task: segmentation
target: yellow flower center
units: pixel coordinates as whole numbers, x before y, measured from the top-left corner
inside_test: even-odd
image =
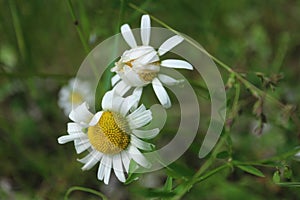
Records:
[[[72,102],[74,104],[79,104],[83,102],[83,98],[81,94],[77,92],[72,92],[71,96],[70,94],[70,100],[69,98],[70,102]]]
[[[128,134],[130,130],[127,121],[124,117],[117,113],[109,111],[104,111],[101,117],[96,125],[88,128],[88,137],[93,147],[97,150],[103,153],[108,154],[115,154],[120,152],[126,149],[130,142],[130,135]]]

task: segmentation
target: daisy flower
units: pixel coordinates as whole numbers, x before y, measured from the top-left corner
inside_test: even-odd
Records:
[[[120,59],[110,71],[118,73],[112,78],[112,84],[117,92],[122,96],[131,88],[135,88],[137,94],[142,94],[143,87],[151,83],[158,99],[165,108],[169,108],[171,105],[170,99],[165,89],[162,84],[171,85],[178,84],[182,80],[177,80],[165,74],[160,73],[160,67],[171,68],[179,68],[192,70],[193,68],[191,64],[183,60],[173,59],[160,60],[160,56],[165,54],[184,40],[180,35],[176,35],[166,40],[157,50],[149,45],[150,40],[151,24],[149,15],[143,15],[141,19],[141,33],[142,45],[138,46],[129,25],[127,24],[121,26],[121,34],[131,49],[124,52]]]
[[[64,144],[71,141],[74,141],[75,149],[78,154],[87,150],[89,153],[84,157],[77,160],[83,164],[82,170],[88,170],[90,169],[99,162],[97,177],[106,184],[108,185],[112,167],[116,176],[121,182],[125,182],[125,176],[124,172],[128,173],[130,161],[132,159],[139,165],[146,168],[151,166],[150,162],[146,159],[139,149],[149,151],[153,149],[155,146],[140,139],[150,139],[156,136],[159,132],[158,128],[150,130],[142,130],[140,129],[152,120],[152,114],[150,110],[147,110],[143,104],[131,112],[133,105],[137,103],[138,99],[137,95],[131,95],[125,98],[119,96],[113,91],[109,91],[104,96],[102,100],[102,111],[93,114],[89,111],[86,103],[83,103],[70,113],[69,117],[73,122],[68,123],[68,135],[65,135],[58,138],[58,144]]]
[[[74,79],[71,79],[67,85],[63,86],[59,92],[58,99],[58,103],[59,107],[63,110],[66,116],[70,115],[71,110],[75,108],[84,102],[90,102],[93,96],[91,94],[90,89],[90,85],[88,82],[73,78]],[[74,87],[75,85],[75,81],[76,83],[76,87]]]

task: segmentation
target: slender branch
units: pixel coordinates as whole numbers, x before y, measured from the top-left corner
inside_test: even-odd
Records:
[[[71,15],[72,19],[74,23],[80,39],[86,53],[87,55],[90,51],[90,49],[88,44],[81,29],[79,25],[79,22],[75,14],[74,8],[71,0],[67,0],[67,3],[69,11]]]
[[[88,188],[86,188],[78,186],[74,186],[70,188],[69,188],[65,195],[64,200],[68,200],[68,196],[74,191],[81,191],[93,194],[98,196],[102,198],[102,200],[108,200],[108,198],[103,194],[95,190]]]
[[[18,15],[17,10],[16,4],[14,0],[10,0],[9,2],[9,6],[12,17],[13,25],[15,31],[17,42],[21,57],[23,57],[22,58],[24,62],[26,58],[26,54],[25,45],[23,32],[21,26],[20,20]]]

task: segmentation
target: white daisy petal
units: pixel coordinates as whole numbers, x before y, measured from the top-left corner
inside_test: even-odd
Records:
[[[122,165],[122,160],[120,154],[117,154],[113,156],[113,166],[114,172],[119,181],[124,182],[125,182],[125,177]]]
[[[144,82],[136,72],[136,71],[131,68],[132,67],[124,66],[124,74],[122,75],[123,81],[127,83],[132,86],[144,85]],[[115,87],[117,87],[116,85]],[[122,94],[121,92],[120,94]]]
[[[82,133],[82,127],[76,123],[71,122],[67,124],[67,131],[69,134],[78,133]]]
[[[140,47],[136,47],[136,48],[125,51],[121,57],[121,60],[125,63],[132,60],[135,60],[145,55],[146,55],[151,52],[156,52],[154,48],[150,46],[138,46]]]
[[[171,106],[171,102],[169,97],[165,89],[162,85],[160,81],[156,78],[154,78],[152,82],[152,84],[154,91],[155,92],[157,97],[161,104],[164,108],[170,108]]]
[[[128,153],[129,153],[131,158],[137,163],[142,166],[146,168],[149,168],[151,165],[139,150],[135,147],[131,145],[130,146],[128,149]]]
[[[130,120],[138,117],[141,115],[142,115],[142,114],[146,109],[144,105],[143,104],[139,106],[141,107],[139,107],[126,117],[128,119],[126,120]]]
[[[121,81],[117,83],[114,87],[113,91],[114,91],[121,96],[123,96],[126,92],[127,94],[128,90],[132,87],[130,86],[123,81]]]
[[[133,48],[137,47],[137,45],[133,34],[131,30],[129,25],[127,24],[123,25],[121,27],[121,33],[123,37],[127,43],[131,48]]]
[[[145,65],[146,64],[147,64],[159,61],[159,58],[156,51],[153,51],[137,59],[133,62],[133,64],[137,63]]]
[[[127,153],[126,151],[122,151],[121,154],[121,156],[122,162],[126,172],[128,173],[129,171],[130,159],[131,159]]]
[[[104,164],[106,159],[106,155],[103,155],[103,156],[99,165],[98,171],[97,173],[97,177],[99,180],[103,180],[105,173],[104,175],[105,171],[105,164]]]
[[[65,135],[58,138],[58,143],[60,144],[64,144],[68,142],[73,141],[76,139],[79,139],[86,136],[85,135],[84,133],[74,133],[70,135]]]
[[[193,66],[189,63],[185,61],[176,59],[166,59],[168,60],[164,60],[161,62],[161,66],[164,67],[171,68],[184,69],[193,70]]]
[[[112,86],[113,86],[122,78],[117,74],[115,75],[111,78],[111,82]]]
[[[149,15],[143,15],[141,21],[141,37],[143,45],[149,45],[151,30],[151,23]]]
[[[163,74],[158,74],[158,79],[163,83],[170,86],[179,84],[183,82],[185,81],[183,79],[177,80],[167,75]]]
[[[101,105],[103,110],[110,110],[112,109],[113,99],[113,91],[109,91],[105,93],[102,99],[102,101]]]
[[[88,170],[92,168],[98,161],[99,163],[100,158],[101,160],[102,154],[99,152],[97,152],[95,151],[90,158],[81,169],[84,170]]]
[[[146,125],[147,124],[152,120],[152,114],[150,110],[147,110],[145,111],[139,116],[135,118],[131,118],[127,121],[129,121],[129,125],[131,129],[134,129],[139,128]]]
[[[113,97],[113,101],[112,108],[111,110],[116,112],[119,113],[120,113],[120,109],[122,108],[122,105],[124,101],[124,99],[125,98],[121,97],[115,93]]]
[[[133,134],[135,134],[137,137],[145,139],[151,139],[158,135],[159,131],[159,129],[157,128],[150,130],[136,130],[138,129],[132,130]]]
[[[108,156],[107,154],[108,160],[107,158],[107,162],[105,166],[104,177],[104,183],[107,185],[109,182],[110,177],[111,173],[112,164],[112,160],[111,156]]]
[[[165,54],[165,53],[169,51],[180,43],[185,39],[178,35],[176,35],[172,37],[167,40],[160,46],[158,50],[158,54],[161,56]]]
[[[95,126],[97,124],[103,113],[103,111],[99,111],[101,112],[97,112],[93,117],[89,123],[89,126]]]
[[[143,89],[143,87],[136,87],[133,92],[132,95],[135,95],[137,98],[138,99],[136,103],[131,107],[130,111],[133,111],[137,109],[139,101],[140,101]]]
[[[89,139],[86,137],[85,139],[75,140],[74,143],[75,149],[77,154],[79,154],[86,150],[90,147],[91,147],[91,145]]]
[[[131,135],[131,144],[138,148],[143,150],[150,151],[154,148],[154,145],[143,141],[136,137],[137,136]]]
[[[128,112],[130,109],[131,108],[137,103],[138,103],[139,99],[139,97],[134,95],[129,95],[131,96],[126,97],[123,102],[122,106],[120,108],[120,114],[123,116],[125,116]]]
[[[83,124],[88,124],[91,119],[93,116],[93,115],[88,109],[88,104],[85,102],[83,103],[73,110],[71,112],[69,116],[69,118],[75,122],[79,123],[85,125]]]
[[[93,151],[88,154],[84,157],[80,159],[78,159],[76,160],[83,164],[87,163],[92,157],[94,153],[95,154],[96,153],[94,149]]]

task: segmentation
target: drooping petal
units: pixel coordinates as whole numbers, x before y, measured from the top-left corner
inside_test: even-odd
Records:
[[[119,181],[124,182],[125,182],[125,177],[122,165],[122,160],[120,154],[117,154],[113,156],[113,166],[114,172]]]
[[[128,153],[129,153],[131,158],[137,163],[142,166],[146,168],[148,168],[152,165],[149,162],[137,148],[132,145],[130,145],[130,147],[128,149]]]
[[[101,158],[103,154],[99,152],[95,151],[94,152],[90,158],[85,164],[82,168],[82,170],[88,170],[92,168]]]
[[[117,74],[115,75],[111,78],[111,83],[113,87],[120,79],[121,79],[119,75]]]
[[[122,162],[125,169],[127,173],[129,172],[130,158],[126,151],[122,151],[121,154]]]
[[[133,48],[137,47],[137,45],[133,34],[129,25],[127,24],[123,25],[121,27],[121,33],[123,37],[127,43],[131,48]]]
[[[177,80],[167,75],[163,74],[158,74],[158,78],[162,83],[170,86],[179,84],[183,82],[185,81],[183,79]]]
[[[105,156],[108,157],[107,162],[105,166],[105,169],[104,174],[105,172],[104,179],[104,183],[107,184],[109,183],[110,176],[111,172],[112,164],[112,157],[107,155]]]
[[[176,35],[172,37],[167,40],[160,46],[158,50],[158,54],[161,56],[165,54],[165,53],[169,51],[180,43],[185,39],[178,35]]]
[[[87,163],[92,157],[94,153],[95,155],[95,150],[92,151],[84,157],[80,159],[78,159],[76,160],[83,164]]]
[[[131,144],[140,149],[148,151],[152,150],[154,147],[154,145],[143,141],[137,138],[136,136],[132,135],[131,136]]]
[[[161,62],[161,66],[164,67],[170,68],[185,69],[192,70],[193,68],[193,66],[189,63],[185,61],[176,59],[166,59],[168,60],[164,60]]]
[[[141,37],[143,45],[149,45],[151,30],[151,23],[149,15],[143,15],[141,19]]]
[[[128,90],[132,87],[130,86],[126,83],[123,81],[121,81],[117,83],[113,89],[113,91],[114,91],[121,96],[123,96],[126,92],[127,94]]]
[[[74,144],[77,155],[78,154],[82,153],[82,152],[91,147],[91,145],[89,140],[86,136],[86,138],[79,139],[74,141]]]
[[[162,106],[165,108],[170,108],[171,106],[171,102],[169,97],[165,89],[162,85],[160,81],[156,78],[154,78],[152,82],[152,85],[155,93]]]
[[[69,118],[75,122],[76,122],[83,125],[87,125],[93,116],[93,115],[88,109],[88,104],[85,102],[83,103],[73,110],[71,112],[69,116]]]
[[[97,178],[102,181],[104,177],[105,173],[105,164],[104,164],[106,161],[106,157],[104,154],[100,162],[97,174]]]
[[[132,130],[133,134],[140,138],[147,139],[151,139],[158,135],[159,131],[159,129],[157,128],[150,130],[138,130],[136,129]]]

